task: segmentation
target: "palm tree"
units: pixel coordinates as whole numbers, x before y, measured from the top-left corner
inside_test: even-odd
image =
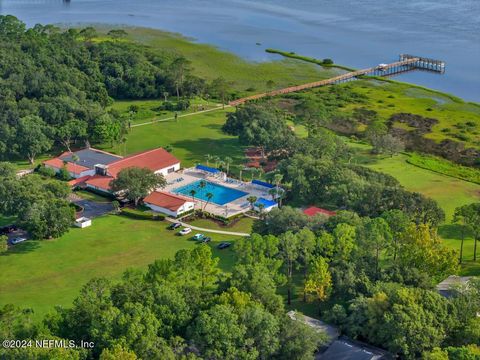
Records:
[[[229,169],[230,165],[233,161],[233,159],[227,156],[227,157],[224,158],[224,163],[226,166],[226,171],[227,177],[229,173]]]
[[[272,200],[275,200],[275,196],[277,195],[277,189],[275,188],[273,188],[268,191],[269,195],[273,196],[272,197]]]
[[[276,173],[274,176],[274,181],[276,185],[277,191],[278,191],[279,186],[281,182],[283,179],[283,175],[279,173]]]
[[[220,159],[218,156],[214,156],[213,159],[215,163],[215,168],[219,167],[218,166],[218,162],[220,161]]]
[[[260,213],[260,217],[264,216],[263,215],[263,211],[265,207],[265,205],[261,203],[260,204],[259,202],[258,207]]]
[[[256,203],[257,199],[257,197],[255,196],[249,196],[247,199],[247,200],[250,204],[252,211],[254,208],[254,204]]]
[[[207,182],[205,180],[201,180],[198,185],[198,187],[202,193],[203,188],[204,190],[207,185]],[[201,201],[202,203],[204,202],[202,201]]]
[[[191,190],[190,190],[189,194],[190,194],[194,203],[194,207],[195,205],[195,196],[197,192],[195,192],[197,191],[193,189]]]
[[[206,207],[209,203],[212,198],[213,198],[214,194],[210,192],[209,191],[206,195],[207,201],[204,206],[203,209],[204,213],[206,208]]]
[[[207,166],[209,166],[209,162],[213,159],[213,156],[209,154],[206,154],[205,156],[207,164]]]
[[[244,169],[244,165],[238,165],[239,173],[239,180],[242,181],[242,173]]]

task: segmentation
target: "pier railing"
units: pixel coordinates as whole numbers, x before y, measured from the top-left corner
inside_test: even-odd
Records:
[[[444,73],[445,69],[445,63],[442,61],[419,57],[406,54],[401,54],[398,62],[386,64],[382,64],[369,68],[346,73],[328,79],[280,89],[254,95],[231,101],[228,105],[236,106],[246,102],[266,97],[271,97],[323,86],[346,82],[357,79],[358,77],[366,75],[383,76],[391,76],[400,73],[417,69],[421,69],[435,72]]]

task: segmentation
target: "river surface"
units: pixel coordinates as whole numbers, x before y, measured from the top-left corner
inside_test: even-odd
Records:
[[[332,58],[337,63],[357,68],[361,68],[397,60],[400,53],[406,53],[443,60],[447,63],[446,74],[440,75],[424,72],[414,72],[395,77],[399,80],[411,82],[454,94],[467,100],[480,102],[480,0],[299,0],[69,0],[0,0],[0,14],[13,14],[31,26],[38,23],[72,24],[99,23],[149,27],[181,33],[204,43],[210,43],[253,61],[264,61],[279,58],[264,52],[265,47],[276,48],[318,58]]]

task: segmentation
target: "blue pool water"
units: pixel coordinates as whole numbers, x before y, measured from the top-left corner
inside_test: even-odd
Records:
[[[200,180],[175,189],[174,188],[173,193],[191,197],[190,190],[196,190],[195,198],[205,201],[208,201],[207,194],[212,192],[213,196],[209,201],[218,205],[224,205],[248,194],[248,193],[206,181],[206,185],[204,188],[200,188],[200,182],[203,180]]]

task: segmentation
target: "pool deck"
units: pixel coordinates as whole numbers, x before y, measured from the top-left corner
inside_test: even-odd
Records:
[[[237,180],[228,178],[224,180],[218,175],[209,174],[192,168],[188,168],[168,175],[166,176],[167,186],[162,191],[172,192],[178,188],[193,183],[199,180],[203,180],[230,188],[242,191],[248,194],[224,205],[218,205],[210,202],[208,204],[204,201],[195,198],[195,209],[204,209],[208,212],[217,215],[228,218],[250,210],[250,205],[247,199],[250,196],[262,197],[266,199],[271,199],[271,195],[268,194],[269,189],[261,186],[254,185]]]

